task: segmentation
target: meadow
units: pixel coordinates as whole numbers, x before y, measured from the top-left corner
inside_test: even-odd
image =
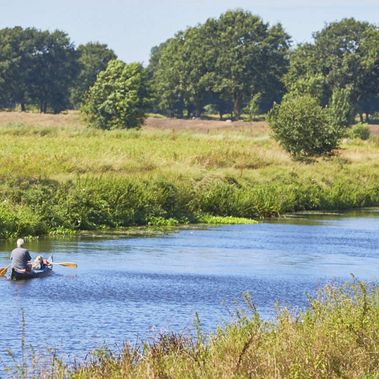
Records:
[[[144,225],[175,225],[183,223],[210,222],[217,217],[229,217],[253,219],[283,215],[293,211],[348,209],[379,204],[379,137],[373,135],[368,141],[346,138],[337,152],[331,156],[310,161],[294,161],[272,138],[265,122],[230,122],[149,118],[140,130],[121,130],[105,131],[87,128],[76,112],[59,115],[43,115],[31,113],[1,112],[0,118],[0,239],[18,236],[71,233],[80,230],[93,230]],[[374,135],[377,126],[371,126]]]

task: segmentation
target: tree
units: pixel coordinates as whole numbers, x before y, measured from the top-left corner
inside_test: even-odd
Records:
[[[333,91],[330,103],[330,111],[333,119],[337,126],[347,127],[353,124],[354,118],[355,113],[351,103],[351,88],[347,87],[348,88],[336,89]]]
[[[26,110],[26,104],[35,104],[39,106],[41,112],[47,112],[48,108],[54,112],[58,112],[69,106],[68,95],[69,89],[76,77],[78,70],[77,57],[74,45],[70,42],[68,35],[60,31],[51,32],[38,30],[34,28],[26,28],[16,27],[14,28],[7,28],[0,31],[0,80],[4,97],[3,102],[8,106],[13,107],[17,104],[21,105],[21,110]]]
[[[145,72],[141,64],[136,63],[126,64],[119,60],[111,60],[104,71],[100,72],[94,85],[89,89],[86,101],[83,103],[82,110],[86,116],[88,121],[91,126],[103,129],[128,128],[138,127],[143,123],[145,110],[146,98],[146,85]]]
[[[159,63],[155,63],[155,68],[151,63],[148,69],[149,74],[154,69],[152,80],[152,86],[154,97],[157,101],[158,108],[165,114],[170,116],[183,117],[183,113],[185,108],[183,85],[183,78],[184,74],[182,64],[183,62],[181,58],[182,40],[182,34],[178,33],[175,37],[168,40],[158,48],[154,50],[154,54],[151,60],[152,63],[154,58]]]
[[[149,90],[150,96],[150,100],[148,106],[148,111],[152,113],[157,113],[162,112],[160,92],[156,82],[155,83],[154,77],[159,66],[159,64],[163,50],[164,46],[167,41],[157,46],[154,46],[151,50],[149,63],[146,69],[147,86]]]
[[[77,53],[73,44],[66,33],[57,30],[51,33],[47,31],[38,33],[35,46],[35,51],[32,64],[32,71],[30,79],[31,95],[33,102],[38,104],[41,112],[46,113],[50,107],[55,114],[69,107],[69,91],[79,72],[79,67],[77,58]]]
[[[254,95],[246,107],[244,111],[248,114],[248,119],[249,121],[253,121],[255,117],[259,114],[260,106],[259,104],[261,100],[262,94],[260,93],[258,93]]]
[[[84,45],[79,45],[77,49],[78,57],[78,61],[80,69],[78,76],[71,90],[71,102],[74,107],[78,107],[84,99],[85,95],[88,90],[95,82],[98,74],[106,68],[109,61],[117,58],[116,54],[105,44],[103,44],[96,42],[91,42]]]
[[[35,55],[35,44],[38,31],[34,28],[23,29],[19,27],[0,29],[0,88],[2,97],[1,102],[1,106],[13,108],[20,103],[22,112],[26,110],[26,103],[30,101],[30,79],[32,75],[33,67],[33,59]]]
[[[364,74],[360,79],[360,87],[366,91],[362,91],[363,96],[360,96],[357,101],[357,109],[360,115],[361,120],[363,123],[363,113],[366,113],[366,122],[369,122],[369,115],[379,111],[379,48],[378,50],[379,42],[379,28],[371,28],[364,33],[361,45],[362,64],[364,68]]]
[[[232,103],[233,116],[238,119],[243,108],[254,95],[260,92],[262,96],[262,102],[266,102],[266,107],[270,108],[274,100],[280,100],[283,90],[281,79],[287,68],[287,53],[289,45],[289,37],[280,25],[275,25],[271,28],[258,17],[253,15],[249,12],[241,10],[225,12],[216,22],[216,37],[213,43],[213,48],[216,52],[216,61],[214,65],[214,79],[213,92],[221,94],[223,98],[229,98]],[[206,23],[214,23],[212,19]]]
[[[285,80],[287,88],[291,91],[311,78],[322,78],[318,89],[323,105],[330,104],[335,91],[349,88],[350,93],[349,97],[354,110],[360,112],[370,103],[378,95],[379,80],[378,33],[379,29],[374,25],[350,18],[328,24],[325,28],[314,34],[314,43],[299,46],[291,56],[291,62],[289,72],[286,76]],[[310,89],[315,89],[311,85]]]
[[[281,104],[276,104],[270,112],[269,117],[269,122],[274,134],[275,139],[295,158],[303,158],[322,155],[330,152],[338,146],[339,141],[342,136],[341,129],[332,119],[328,108],[322,108],[317,99],[309,95],[295,96],[290,94],[285,96]]]
[[[239,118],[242,110],[255,94],[261,93],[262,97],[260,104],[266,110],[271,107],[273,101],[279,101],[284,91],[282,78],[287,69],[287,55],[289,44],[289,37],[280,25],[269,26],[258,17],[241,10],[227,11],[218,19],[209,18],[205,23],[178,33],[159,47],[154,49],[148,70],[152,73],[153,89],[160,102],[160,108],[168,114],[182,117],[185,112],[189,116],[200,116],[206,104],[216,106],[221,116],[227,111],[232,111],[235,118]]]

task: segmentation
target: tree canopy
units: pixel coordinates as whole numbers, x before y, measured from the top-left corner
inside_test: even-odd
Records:
[[[260,18],[245,10],[227,11],[217,19],[210,18],[203,24],[180,32],[153,51],[150,70],[152,72],[153,88],[157,94],[160,109],[165,113],[181,116],[185,110],[188,116],[199,116],[207,104],[213,104],[221,115],[227,112],[232,112],[235,118],[239,118],[242,110],[256,93],[260,93],[265,110],[269,109],[274,101],[279,101],[284,90],[281,80],[287,69],[288,61],[287,57],[290,39],[279,23],[271,27]]]
[[[46,112],[49,108],[54,112],[58,112],[69,107],[68,90],[75,80],[79,70],[77,59],[77,53],[67,34],[61,31],[48,32],[30,28],[15,27],[15,28],[0,29],[0,83],[2,95],[2,105],[11,107],[18,103],[24,111],[26,104],[33,104],[39,107],[41,112]]]
[[[325,28],[318,32],[314,33],[314,42],[301,45],[292,52],[289,71],[285,79],[288,90],[312,94],[317,96],[323,105],[330,103],[334,91],[346,89],[350,92],[350,100],[355,112],[368,114],[379,109],[379,102],[376,106],[379,90],[379,29],[374,25],[350,18],[328,24]]]
[[[146,92],[145,73],[143,67],[139,63],[126,64],[119,60],[112,60],[108,64],[106,69],[99,74],[95,83],[90,89],[86,100],[83,105],[82,109],[86,116],[91,126],[103,129],[128,128],[132,128],[140,126],[143,122],[145,111],[145,100],[147,96]]]
[[[146,68],[139,65],[144,84],[144,96],[148,93],[149,98],[141,99],[150,112],[157,112],[176,117],[201,117],[205,111],[238,119],[243,111],[251,119],[270,110],[274,103],[280,103],[286,93],[299,97],[310,94],[323,107],[328,106],[334,114],[333,118],[340,125],[350,126],[358,112],[362,120],[379,111],[379,26],[349,18],[328,24],[321,30],[314,33],[312,42],[301,44],[292,48],[290,37],[280,24],[270,25],[259,17],[247,11],[237,9],[226,12],[217,18],[210,18],[203,23],[179,32],[151,50],[150,62]],[[59,112],[66,109],[78,109],[87,97],[101,74],[106,70],[109,62],[117,58],[115,53],[106,45],[98,42],[90,42],[76,47],[64,31],[45,31],[34,28],[15,27],[0,29],[0,108],[28,110],[37,108],[42,112]]]
[[[97,42],[89,42],[89,43],[78,46],[77,50],[79,67],[80,69],[78,77],[73,86],[71,93],[71,102],[73,106],[78,107],[84,99],[88,90],[95,82],[98,74],[106,68],[109,61],[117,58],[117,57],[113,50],[109,48],[106,44],[102,44]]]

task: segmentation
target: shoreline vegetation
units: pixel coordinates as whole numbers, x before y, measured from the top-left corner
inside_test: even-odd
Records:
[[[0,117],[0,239],[22,236],[65,235],[84,230],[104,230],[140,226],[159,227],[201,223],[246,223],[266,217],[276,217],[290,212],[314,210],[341,210],[379,205],[379,138],[376,125],[371,126],[372,136],[366,141],[355,138],[345,138],[339,149],[334,155],[309,161],[295,161],[274,141],[265,122],[230,122],[149,118],[141,129],[105,131],[87,128],[77,112],[58,115],[45,115],[29,113],[3,112]]]
[[[48,354],[51,358],[40,367],[38,358],[26,359],[28,353],[24,351],[22,361],[16,368],[16,377],[67,378],[76,379],[97,378],[242,378],[377,378],[379,374],[379,286],[365,283],[354,279],[342,285],[330,284],[319,290],[317,295],[309,299],[309,305],[306,310],[294,312],[285,308],[277,310],[277,314],[273,320],[268,321],[261,318],[250,295],[244,293],[244,304],[235,312],[234,320],[220,327],[212,335],[204,335],[201,329],[201,320],[195,316],[194,325],[194,333],[169,333],[157,336],[154,340],[133,346],[126,342],[118,354],[106,348],[96,350],[83,361],[76,362],[73,367],[60,360],[58,353]]]

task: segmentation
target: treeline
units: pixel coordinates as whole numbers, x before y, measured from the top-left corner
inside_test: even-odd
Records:
[[[333,105],[338,108],[344,120],[352,119],[358,112],[362,120],[379,110],[379,28],[375,25],[350,18],[331,23],[313,36],[313,42],[291,47],[291,39],[280,24],[271,26],[259,17],[243,10],[227,11],[216,19],[210,18],[206,22],[179,32],[173,37],[152,49],[150,61],[146,68],[138,67],[123,68],[119,63],[114,63],[100,79],[110,85],[99,84],[102,94],[91,92],[97,98],[91,102],[102,109],[101,119],[113,118],[124,93],[133,91],[121,113],[134,112],[135,104],[144,111],[158,112],[168,116],[183,117],[200,117],[205,113],[224,115],[237,119],[244,113],[252,117],[266,112],[287,93],[298,95],[310,95],[318,100],[322,107]],[[75,47],[66,34],[60,31],[50,32],[30,28],[24,29],[18,27],[0,30],[0,106],[10,108],[18,106],[24,111],[28,105],[38,106],[41,112],[58,112],[64,109],[77,108],[87,99],[88,90],[95,83],[97,76],[116,55],[106,45],[95,43]],[[144,95],[143,102],[135,99],[134,92]],[[112,87],[112,76],[117,81],[115,97]],[[122,73],[125,83],[121,87],[118,73]],[[134,78],[132,72],[136,73],[138,79]]]
[[[379,28],[374,25],[351,18],[329,24],[321,31],[314,33],[314,41],[291,48],[291,40],[280,24],[270,26],[259,18],[246,11],[238,10],[227,12],[217,19],[210,19],[201,25],[185,30],[152,50],[151,60],[148,69],[151,80],[157,110],[168,115],[181,116],[200,116],[204,111],[211,110],[222,115],[227,113],[238,119],[242,111],[250,115],[267,112],[272,106],[273,102],[279,102],[285,93],[300,95],[309,94],[319,99],[322,106],[331,104],[333,97],[349,104],[337,104],[340,109],[344,107],[352,114],[369,115],[379,110]]]
[[[109,61],[116,58],[115,53],[104,44],[96,43],[91,43],[80,45],[76,48],[66,33],[57,30],[53,32],[39,30],[35,28],[27,28],[15,27],[0,29],[0,107],[10,109],[18,107],[23,111],[30,107],[38,108],[41,113],[52,112],[57,113],[65,109],[76,108],[80,105],[88,88],[94,84],[98,73],[105,69]]]

